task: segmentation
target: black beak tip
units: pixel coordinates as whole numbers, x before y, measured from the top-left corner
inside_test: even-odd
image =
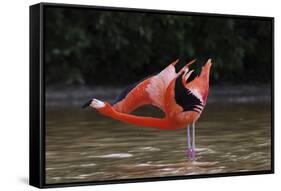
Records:
[[[83,109],[87,107],[91,104],[92,100],[87,101],[85,104],[84,104],[80,107],[83,108]]]

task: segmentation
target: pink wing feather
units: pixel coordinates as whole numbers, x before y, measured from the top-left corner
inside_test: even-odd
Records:
[[[125,97],[114,104],[114,107],[117,111],[125,113],[130,113],[141,106],[151,104],[159,108],[164,111],[164,96],[167,88],[169,84],[177,75],[175,71],[175,66],[174,66],[178,61],[177,59],[158,74],[144,80],[137,84],[131,91],[127,93]]]

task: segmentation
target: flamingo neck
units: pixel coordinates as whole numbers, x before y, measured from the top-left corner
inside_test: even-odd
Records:
[[[157,129],[169,130],[177,128],[180,128],[178,127],[177,127],[176,123],[173,123],[172,120],[166,117],[164,118],[157,118],[151,117],[137,116],[130,114],[123,113],[116,111],[113,107],[109,106],[106,107],[97,110],[104,115],[123,122],[136,125],[139,126],[146,127],[159,128]]]

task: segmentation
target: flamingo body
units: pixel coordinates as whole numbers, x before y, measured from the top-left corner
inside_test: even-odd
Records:
[[[192,72],[188,67],[193,61],[187,64],[180,72],[176,73],[175,69],[175,65],[178,61],[173,62],[158,74],[145,79],[126,91],[117,101],[113,106],[105,102],[105,107],[96,108],[101,114],[123,122],[131,123],[139,126],[152,127],[162,129],[174,129],[186,127],[187,124],[191,124],[196,122],[205,106],[209,87],[209,72],[211,65],[211,61],[210,58],[202,69],[201,74],[192,81],[186,84],[186,81]],[[165,113],[165,118],[160,118],[146,117],[131,115],[130,113],[140,107],[145,105],[152,105],[157,107]],[[95,108],[94,102],[91,106]]]
[[[178,72],[176,72],[175,65],[179,62],[177,60],[166,67],[166,68],[156,75],[151,76],[137,83],[133,86],[123,92],[112,106],[109,103],[94,99],[90,101],[86,104],[96,109],[101,114],[120,121],[144,127],[150,127],[165,130],[170,130],[187,127],[188,126],[195,123],[199,118],[206,104],[209,88],[209,73],[212,64],[210,58],[202,68],[199,76],[195,77],[192,81],[188,82],[186,81],[190,80],[190,76],[193,71],[189,71],[189,65],[195,61],[192,61],[187,64]],[[152,105],[160,109],[165,113],[165,117],[161,118],[138,116],[129,114],[138,108],[145,105]]]

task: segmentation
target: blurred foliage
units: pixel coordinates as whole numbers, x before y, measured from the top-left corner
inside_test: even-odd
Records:
[[[180,57],[182,65],[194,58],[198,60],[193,66],[198,68],[211,57],[214,63],[211,74],[211,83],[240,83],[269,82],[271,78],[272,45],[271,20],[204,16],[168,15],[164,14],[110,11],[104,11],[88,9],[79,9],[46,7],[45,44],[46,84],[57,84],[104,85],[121,85],[136,81],[146,76],[160,71],[171,62]]]

